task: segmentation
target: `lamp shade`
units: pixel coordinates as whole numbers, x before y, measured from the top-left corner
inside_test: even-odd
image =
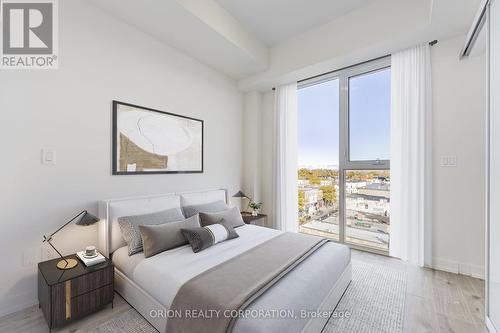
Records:
[[[242,198],[248,198],[241,190],[239,191],[233,195],[233,197]]]
[[[99,218],[85,211],[80,220],[76,222],[76,224],[82,226],[86,226],[94,224],[99,221]]]

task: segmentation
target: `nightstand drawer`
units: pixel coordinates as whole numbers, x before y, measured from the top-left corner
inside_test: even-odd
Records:
[[[113,285],[108,285],[98,289],[71,299],[71,305],[74,315],[80,317],[87,314],[92,312],[98,309],[104,305],[109,304],[113,300],[113,296],[114,290]]]
[[[71,297],[75,297],[89,292],[110,284],[112,283],[114,270],[112,266],[92,272],[74,279],[71,282]]]
[[[64,283],[59,286],[55,286],[55,290],[53,302],[54,306],[52,313],[52,326],[56,327],[71,321],[82,317],[99,309],[103,306],[113,301],[114,289],[113,284],[107,285],[84,294],[74,297],[68,297],[65,291],[66,287]]]

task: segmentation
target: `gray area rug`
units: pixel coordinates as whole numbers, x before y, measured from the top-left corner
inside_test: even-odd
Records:
[[[331,333],[335,332],[346,333],[362,332],[371,333],[389,333],[402,332],[403,325],[406,283],[406,271],[380,265],[353,260],[352,264],[353,272],[353,280],[342,298],[335,311],[323,330],[323,333]],[[123,332],[138,333],[152,333],[157,332],[149,323],[132,308],[91,330],[90,333],[119,333]],[[349,313],[349,318],[345,317]]]
[[[399,270],[391,267],[352,260],[353,278],[351,283],[330,319],[323,330],[323,333],[344,332],[348,333],[355,332],[386,333],[402,332],[403,328],[407,275],[404,269]],[[349,319],[344,315],[349,314]]]
[[[129,310],[103,323],[97,327],[89,331],[91,333],[121,333],[125,332],[130,333],[157,333],[157,330],[150,325],[140,314],[133,309],[129,309]]]

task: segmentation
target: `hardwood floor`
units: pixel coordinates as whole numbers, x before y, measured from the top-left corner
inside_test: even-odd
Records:
[[[45,333],[49,332],[47,324],[40,309],[36,306],[34,306],[29,308],[0,318],[0,332],[19,333]],[[131,308],[129,304],[122,299],[118,294],[115,294],[113,309],[110,304],[100,311],[79,320],[73,322],[68,325],[61,328],[53,328],[52,333],[72,333],[78,331],[78,333],[82,333],[94,328],[100,324],[107,321],[113,317],[126,311]]]
[[[404,332],[473,333],[488,332],[484,324],[484,281],[466,276],[412,266],[396,259],[364,252],[352,250],[352,259],[406,270],[408,278],[407,284],[404,323]],[[0,318],[0,332],[16,332],[31,333],[48,332],[47,326],[40,310],[35,306],[7,316]],[[130,306],[120,296],[116,295],[114,309],[109,306],[97,313],[75,322],[63,328],[51,330],[55,333],[64,332],[84,332],[108,320],[118,314],[128,310]]]
[[[484,281],[467,276],[413,266],[393,258],[352,250],[352,258],[382,265],[407,270],[407,283],[404,324],[404,332],[425,333],[423,332],[476,333],[488,332],[484,323]]]

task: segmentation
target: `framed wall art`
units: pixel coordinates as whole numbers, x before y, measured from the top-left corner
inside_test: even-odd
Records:
[[[113,127],[112,152],[113,156],[112,167],[112,175],[160,174],[179,173],[203,173],[203,120],[193,118],[117,101],[113,101]]]

